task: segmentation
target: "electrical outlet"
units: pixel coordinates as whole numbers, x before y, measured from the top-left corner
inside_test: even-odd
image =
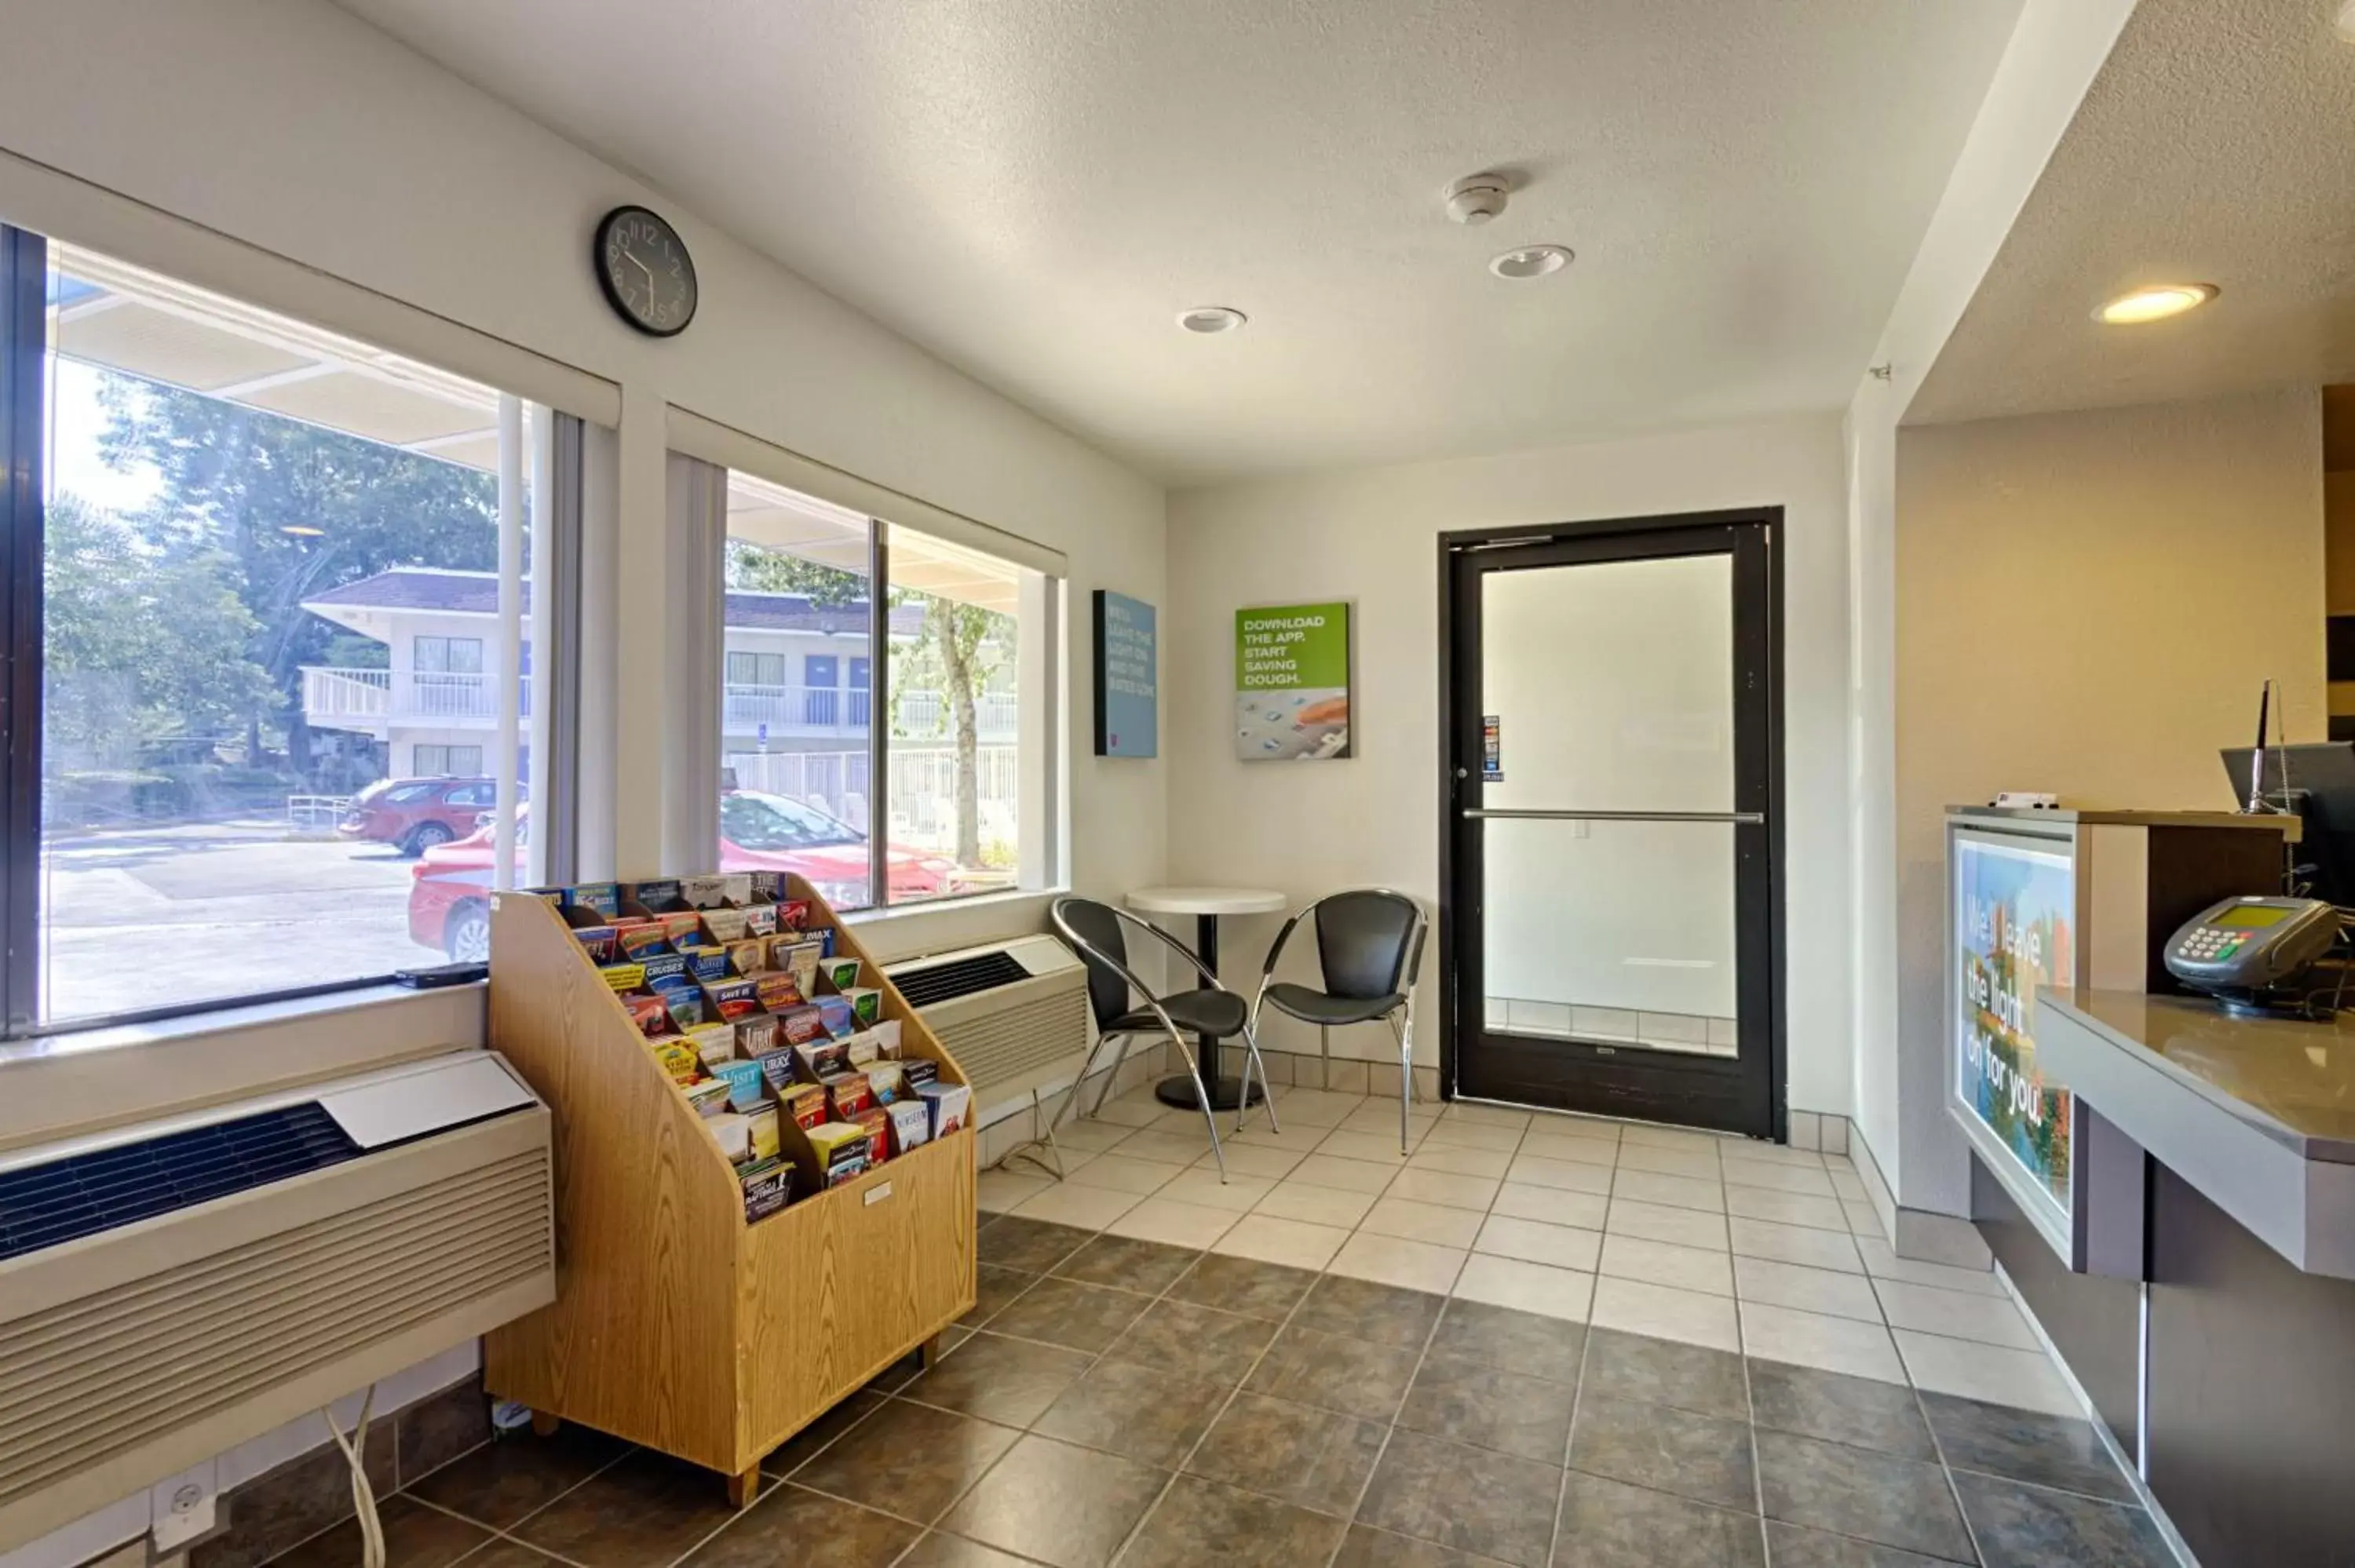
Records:
[[[215,1464],[208,1459],[200,1466],[155,1484],[151,1489],[152,1533],[157,1555],[170,1554],[214,1529],[218,1514]]]

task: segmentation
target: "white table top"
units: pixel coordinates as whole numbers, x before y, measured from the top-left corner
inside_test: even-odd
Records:
[[[1285,910],[1289,902],[1284,893],[1272,889],[1204,886],[1167,886],[1136,890],[1126,896],[1130,908],[1146,912],[1219,916],[1259,914]]]

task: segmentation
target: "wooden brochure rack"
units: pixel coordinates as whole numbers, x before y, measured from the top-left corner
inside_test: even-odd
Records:
[[[829,1191],[816,1191],[808,1146],[787,1118],[785,1144],[796,1165],[794,1202],[749,1224],[733,1167],[549,900],[519,892],[494,898],[490,1041],[548,1102],[555,1119],[559,1300],[487,1336],[485,1384],[492,1395],[529,1405],[542,1431],[570,1419],[725,1475],[739,1507],[751,1499],[763,1457],[903,1355],[922,1349],[975,1302],[975,1136],[969,1125]],[[833,913],[797,875],[789,895],[810,902],[812,931],[831,927],[837,955],[863,959],[886,1018],[899,1020],[904,1055],[934,1059],[942,1082],[965,1083],[962,1071]]]

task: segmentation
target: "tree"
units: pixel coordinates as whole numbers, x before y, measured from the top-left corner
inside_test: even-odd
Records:
[[[1014,643],[1014,622],[1001,612],[912,590],[894,590],[891,608],[913,603],[923,609],[922,626],[914,642],[895,651],[891,688],[893,732],[906,734],[901,702],[907,691],[930,686],[943,700],[933,726],[946,722],[954,741],[954,793],[956,816],[954,860],[962,868],[982,865],[979,813],[977,696]]]
[[[160,550],[124,524],[71,493],[51,501],[45,519],[45,733],[59,761],[116,768],[135,763],[142,743],[178,736],[213,737],[243,726],[272,695],[269,674],[248,655],[260,624],[238,596],[233,562],[219,551],[201,546]]]
[[[245,719],[250,756],[259,759],[265,726],[283,731],[290,765],[307,772],[310,754],[301,703],[301,665],[325,662],[342,630],[302,609],[304,598],[399,565],[485,570],[496,567],[497,485],[495,477],[442,460],[114,372],[101,375],[100,397],[109,418],[101,452],[115,467],[154,466],[163,478],[158,499],[139,524],[140,535],[165,556],[217,551],[251,622],[247,656],[268,673],[270,697],[251,705]]]
[[[725,585],[730,589],[803,595],[820,607],[839,608],[862,603],[869,598],[867,576],[743,540],[727,539],[724,558]]]

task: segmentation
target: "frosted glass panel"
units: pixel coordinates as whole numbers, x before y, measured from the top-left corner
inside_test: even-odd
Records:
[[[1724,811],[1733,809],[1732,557],[1712,554],[1493,573],[1484,578],[1482,614],[1482,709],[1498,720],[1503,780],[1485,787],[1486,808]]]

